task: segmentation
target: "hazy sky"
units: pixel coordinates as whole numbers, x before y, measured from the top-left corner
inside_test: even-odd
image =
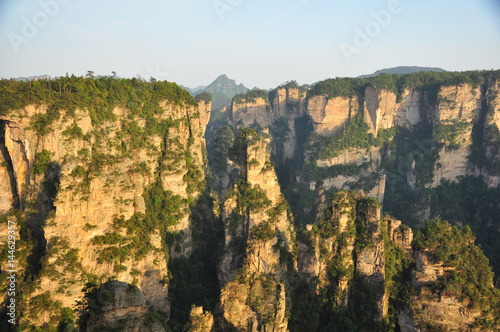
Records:
[[[449,70],[500,69],[500,6],[498,0],[357,0],[352,1],[320,0],[144,0],[140,1],[116,0],[0,0],[0,76],[5,78],[46,74],[54,76],[69,74],[83,75],[90,69],[96,74],[109,75],[113,70],[121,77],[143,76],[172,81],[191,87],[208,84],[222,73],[249,87],[272,88],[292,78],[303,84],[338,76],[355,76],[371,73],[378,69],[403,65],[434,66]]]

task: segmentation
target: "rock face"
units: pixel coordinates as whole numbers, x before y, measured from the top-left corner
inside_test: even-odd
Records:
[[[389,237],[399,248],[403,249],[406,253],[411,253],[412,248],[411,246],[413,239],[413,232],[409,227],[402,225],[401,221],[397,220],[389,219],[388,222],[388,227]]]
[[[163,332],[166,330],[157,322],[152,322],[148,319],[146,314],[148,310],[146,304],[143,294],[138,287],[125,283],[116,281],[112,281],[103,284],[99,289],[97,293],[97,303],[99,306],[98,310],[92,311],[88,322],[87,331],[110,330],[118,329],[125,332],[137,332],[141,331],[150,332]]]
[[[354,110],[357,110],[358,103],[356,99],[340,97],[330,99],[324,96],[315,96],[317,97],[310,98],[307,105],[307,113],[311,118],[313,122],[315,132],[323,136],[330,136],[337,132],[343,125],[345,125],[351,116],[351,111],[354,115]]]
[[[35,291],[32,296],[48,294],[52,300],[60,302],[64,307],[74,307],[75,300],[82,297],[82,288],[88,275],[102,280],[114,275],[120,281],[138,284],[150,308],[159,313],[167,321],[170,308],[166,279],[168,275],[167,262],[169,255],[177,257],[190,255],[192,248],[189,214],[181,211],[188,208],[188,201],[198,196],[204,182],[204,170],[202,128],[198,106],[178,106],[163,101],[159,105],[164,112],[153,121],[169,123],[166,133],[147,134],[146,121],[119,106],[113,110],[113,120],[94,123],[88,110],[76,110],[70,115],[61,110],[61,116],[40,135],[29,125],[37,118],[46,116],[47,105],[31,105],[0,119],[4,129],[2,157],[6,152],[13,169],[11,178],[4,162],[0,168],[0,199],[0,209],[5,212],[12,207],[17,194],[22,205],[47,196],[44,182],[50,174],[56,174],[58,185],[52,201],[45,197],[46,204],[41,207],[48,219],[32,219],[33,228],[43,230],[43,240],[47,245],[47,253],[40,276],[39,291]],[[141,235],[133,230],[127,230],[127,220],[134,220],[148,214],[147,191],[158,182],[163,190],[179,200],[177,220],[168,230],[181,235],[176,246],[166,253],[159,229]]]
[[[487,158],[489,162],[490,166],[487,170],[482,169],[482,176],[486,179],[485,182],[491,187],[496,187],[500,186],[500,160],[498,146],[498,134],[500,127],[500,82],[496,81],[481,97],[481,101],[488,111],[485,118],[485,136],[484,138],[487,143],[485,148]]]
[[[424,331],[416,327],[426,328],[424,326],[432,326],[436,328],[445,329],[449,331],[462,331],[466,330],[479,331],[484,329],[476,328],[472,328],[477,318],[481,317],[481,311],[476,309],[471,309],[466,302],[462,302],[456,297],[443,294],[438,295],[431,290],[430,286],[439,279],[456,270],[455,269],[440,262],[436,263],[430,257],[430,253],[423,251],[415,251],[414,256],[416,265],[413,276],[412,284],[418,291],[418,295],[411,298],[413,304],[411,312],[407,309],[402,309],[398,314],[399,320],[403,322],[402,331]]]
[[[417,140],[417,150],[413,151],[414,155],[428,154],[427,146],[438,150],[431,179],[426,181],[425,186],[436,188],[444,181],[458,182],[461,177],[482,175],[489,186],[494,187],[500,182],[500,176],[492,174],[484,170],[477,170],[468,160],[472,150],[472,129],[480,120],[480,114],[485,111],[485,106],[492,110],[498,110],[497,86],[490,87],[486,92],[469,84],[441,87],[434,99],[430,92],[419,89],[406,89],[398,95],[393,91],[366,87],[361,106],[358,97],[338,97],[330,98],[325,95],[306,97],[306,93],[299,88],[290,87],[277,89],[271,94],[269,103],[261,98],[240,100],[232,104],[230,124],[235,131],[242,126],[260,129],[268,128],[272,138],[271,151],[279,165],[286,165],[287,161],[299,156],[307,161],[311,159],[311,150],[303,150],[297,140],[304,134],[296,131],[308,121],[311,125],[311,130],[321,138],[335,136],[359,111],[368,127],[368,132],[377,137],[380,130],[393,130],[399,128],[414,130],[423,126],[434,127],[434,136]],[[320,168],[328,168],[354,164],[358,166],[365,164],[369,166],[356,174],[339,174],[333,177],[322,178],[327,188],[363,190],[371,197],[375,197],[382,203],[385,195],[386,175],[381,165],[383,161],[391,157],[391,151],[375,146],[365,149],[349,147],[337,152],[335,158],[311,160]],[[497,112],[489,112],[486,124],[492,125],[500,122]],[[415,170],[408,170],[409,185],[415,188],[417,180]],[[448,137],[446,133],[448,129],[458,133],[458,137]],[[308,185],[313,190],[315,186],[315,181],[309,181]]]
[[[200,101],[198,104],[200,116],[200,120],[201,132],[202,136],[204,136],[206,131],[206,129],[210,119],[212,103],[211,102],[207,103],[204,101]]]
[[[361,245],[356,252],[356,269],[360,275],[365,277],[372,288],[377,302],[378,310],[382,317],[386,317],[388,310],[388,294],[386,294],[385,265],[384,243],[382,233],[384,230],[381,229],[380,218],[380,207],[369,200],[357,202],[357,216],[358,222],[365,223],[367,234],[363,236],[363,241],[366,241],[370,244],[365,246]]]
[[[11,180],[11,176],[8,169],[8,164],[4,156],[9,154],[3,148],[0,154],[0,215],[4,215],[13,207],[14,203],[14,198],[15,198],[14,194],[13,189],[16,190],[16,188],[12,188]]]
[[[355,284],[353,280],[354,276],[360,277],[368,283],[373,292],[377,305],[378,319],[382,320],[387,315],[388,305],[388,297],[385,278],[385,262],[383,232],[388,232],[387,228],[381,224],[380,207],[375,200],[362,198],[357,199],[347,192],[339,192],[324,214],[332,216],[328,219],[321,219],[318,224],[307,227],[306,238],[308,242],[299,241],[298,270],[308,281],[317,278],[317,292],[321,293],[333,286],[337,303],[347,309],[350,305],[348,300],[350,289]],[[392,232],[399,232],[399,225],[392,223]],[[337,277],[332,281],[331,270],[337,271]],[[352,235],[358,233],[356,237]]]
[[[88,307],[87,330],[153,331],[178,330],[198,331],[379,330],[398,328],[404,331],[449,330],[472,330],[495,314],[471,305],[473,301],[459,294],[453,283],[464,278],[463,271],[472,266],[490,280],[484,257],[469,238],[451,258],[473,254],[468,266],[457,266],[437,260],[435,248],[421,245],[424,232],[415,234],[400,221],[381,214],[381,203],[406,195],[423,203],[416,212],[422,220],[437,215],[429,194],[467,176],[479,177],[491,187],[500,185],[498,134],[500,122],[500,98],[498,81],[477,87],[466,84],[392,91],[364,85],[347,98],[308,94],[307,88],[288,84],[270,92],[254,91],[234,99],[213,130],[205,131],[210,118],[211,103],[158,102],[150,109],[140,104],[103,110],[90,107],[54,110],[54,105],[34,104],[0,115],[0,243],[9,240],[5,220],[15,219],[24,230],[17,239],[23,289],[34,289],[23,298],[21,327],[42,326],[55,329],[64,307],[76,309],[76,302],[87,298],[82,288],[94,283],[100,286]],[[211,166],[214,182],[206,175],[204,134],[211,135],[220,128],[214,155],[221,162]],[[391,172],[401,176],[401,191],[395,191]],[[5,257],[0,258],[2,278],[8,268]],[[478,288],[495,295],[491,282]],[[479,151],[483,165],[470,161]],[[39,263],[27,269],[32,259]],[[495,221],[483,219],[481,225]],[[442,238],[452,243],[455,237]]]
[[[392,91],[384,90],[379,91],[372,87],[367,87],[365,91],[365,99],[363,111],[364,120],[369,125],[371,133],[376,137],[379,129],[387,129],[395,126],[411,128],[422,121],[421,115],[422,99],[422,95],[420,91],[414,90],[410,90],[404,91],[402,98],[402,102],[398,102],[396,94]]]
[[[344,165],[354,165],[363,168],[357,175],[348,176],[342,175],[327,178],[323,180],[325,189],[360,190],[365,190],[369,197],[374,197],[382,204],[385,192],[386,178],[385,174],[379,170],[382,159],[381,147],[373,147],[368,149],[353,148],[341,151],[337,156],[333,158],[316,161],[317,166],[321,168],[336,167]],[[315,187],[315,182],[311,181],[309,185],[311,189]]]
[[[272,132],[274,140],[272,145],[273,153],[281,163],[285,163],[296,156],[298,147],[297,132],[297,124],[304,122],[303,117],[306,113],[306,92],[296,88],[278,88],[273,100],[270,100],[272,106],[273,118],[273,125],[274,131]]]
[[[12,163],[14,179],[16,185],[15,189],[19,196],[23,198],[24,192],[24,186],[31,184],[31,173],[30,175],[31,164],[34,160],[34,152],[30,135],[26,137],[23,129],[28,126],[29,122],[27,121],[16,122],[5,120],[4,140],[5,148],[8,153]],[[39,113],[31,107],[27,109],[28,117],[37,113]],[[41,111],[47,111],[42,108]]]
[[[209,312],[204,312],[202,307],[196,307],[191,310],[190,317],[190,321],[189,332],[211,332],[214,324],[214,320],[213,315]]]
[[[409,307],[397,307],[397,321],[402,331],[426,331],[431,329],[455,331],[474,330],[491,330],[491,325],[481,323],[491,319],[491,312],[482,310],[490,306],[476,305],[462,293],[462,287],[453,284],[472,273],[485,279],[483,286],[478,286],[474,293],[466,293],[483,301],[485,296],[495,303],[498,292],[493,288],[491,271],[487,262],[475,246],[470,229],[459,230],[445,222],[429,222],[442,226],[435,234],[428,230],[417,235],[417,241],[412,244],[413,234],[410,228],[402,225],[400,221],[380,216],[380,205],[372,198],[365,198],[359,193],[357,198],[352,193],[338,192],[315,225],[308,225],[298,241],[298,273],[307,282],[315,281],[314,296],[308,299],[313,304],[317,295],[321,299],[316,305],[325,310],[330,300],[331,306],[346,316],[359,305],[359,291],[363,292],[364,315],[380,322],[384,319],[389,319],[391,301],[405,300]],[[404,295],[394,293],[393,280],[390,276],[401,267],[398,259],[409,263],[398,273],[411,274],[412,278],[404,281],[405,286],[414,290]],[[446,263],[436,260],[435,253],[440,250],[451,253],[449,259],[455,259],[457,252],[462,253],[465,264],[458,268],[452,262]],[[437,236],[427,244],[423,238]],[[362,324],[360,316],[352,316],[361,321],[354,324]],[[477,285],[476,281],[467,279],[470,283]],[[366,330],[378,330],[372,327]],[[363,325],[356,325],[360,330]],[[457,240],[460,235],[463,239]]]
[[[262,330],[287,331],[287,318],[285,313],[290,304],[287,299],[290,295],[286,279],[283,275],[289,269],[295,269],[296,263],[292,260],[285,259],[293,249],[293,227],[288,218],[286,208],[286,202],[280,192],[278,181],[270,160],[268,150],[269,143],[252,130],[245,129],[240,131],[231,150],[231,157],[238,165],[241,171],[242,177],[228,194],[224,204],[222,217],[225,227],[225,247],[219,268],[219,278],[222,288],[221,299],[219,311],[223,317],[219,324],[223,330],[235,329],[249,331],[258,331]]]
[[[438,96],[439,100],[438,110],[435,120],[439,122],[450,122],[461,121],[470,123],[475,119],[477,110],[481,108],[481,92],[479,87],[474,88],[468,84],[463,84],[463,85],[443,87],[441,89]]]
[[[491,188],[497,188],[500,182],[498,152],[495,147],[498,135],[496,133],[499,122],[498,82],[490,82],[482,87],[466,84],[443,86],[435,91],[420,89],[406,89],[398,95],[393,91],[368,87],[364,91],[363,105],[359,105],[357,100],[344,97],[328,98],[324,96],[309,97],[305,112],[313,124],[313,131],[318,136],[310,136],[309,146],[330,144],[322,137],[335,135],[335,131],[350,121],[359,111],[368,127],[368,132],[377,137],[381,132],[385,135],[391,131],[400,133],[398,137],[390,137],[382,147],[376,144],[361,148],[349,146],[349,141],[340,144],[348,146],[326,153],[334,156],[330,158],[319,158],[314,156],[313,149],[304,149],[304,159],[316,164],[322,173],[321,178],[313,177],[307,180],[309,188],[313,190],[318,179],[323,181],[326,189],[363,190],[371,197],[375,197],[383,203],[387,186],[400,181],[406,182],[415,190],[422,187],[438,188],[443,182],[459,183],[462,178],[470,176],[474,177],[481,176],[484,182]],[[478,156],[472,156],[480,139],[478,135],[482,130],[486,131],[483,138],[489,167],[477,165]],[[417,131],[407,155],[396,156],[401,143],[402,133]],[[394,169],[387,170],[387,164],[393,163],[396,159]],[[410,161],[402,160],[411,154]],[[424,172],[423,167],[432,167]],[[414,216],[422,222],[424,218]],[[325,130],[326,123],[332,124]],[[325,174],[336,174],[331,177]],[[352,166],[358,166],[356,171]],[[423,206],[422,210],[429,208]]]
[[[447,181],[457,182],[460,177],[474,174],[469,162],[468,157],[470,154],[471,146],[470,131],[461,135],[457,138],[463,144],[457,149],[450,149],[444,146],[439,150],[439,156],[438,154],[439,161],[434,168],[433,177],[431,187],[435,188],[439,186],[442,181]]]
[[[271,123],[272,115],[270,107],[268,102],[261,98],[257,98],[253,100],[246,100],[242,102],[233,101],[232,108],[231,107],[232,115],[232,120],[236,127],[237,128],[244,127],[259,126],[263,128],[269,127]]]
[[[415,290],[409,297],[406,308],[400,308],[398,314],[402,331],[424,331],[432,329],[454,331],[492,331],[499,328],[491,321],[495,315],[489,308],[494,307],[498,300],[498,290],[493,287],[493,276],[487,260],[479,249],[474,243],[474,236],[468,227],[460,229],[445,222],[437,221],[429,221],[417,235],[413,247],[413,260],[415,265],[411,272],[411,285]],[[467,292],[467,288],[475,290]]]

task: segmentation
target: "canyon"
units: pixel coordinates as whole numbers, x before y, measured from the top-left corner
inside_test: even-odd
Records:
[[[490,264],[496,273],[500,267],[496,238],[500,230],[500,158],[500,74],[496,71],[472,74],[422,73],[347,80],[333,78],[305,88],[292,81],[271,91],[253,90],[234,96],[231,105],[214,113],[210,100],[194,98],[174,83],[148,83],[135,80],[61,78],[50,83],[2,82],[3,99],[0,106],[0,242],[6,249],[7,221],[16,221],[19,264],[19,325],[23,330],[140,331],[363,331],[497,330],[500,317],[500,297]],[[6,279],[7,258],[3,256],[0,277]],[[0,287],[5,311],[6,281]],[[412,79],[425,81],[419,85],[409,83]]]

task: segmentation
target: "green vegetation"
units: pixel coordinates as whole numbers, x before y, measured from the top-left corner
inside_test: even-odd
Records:
[[[232,130],[229,126],[224,126],[218,130],[217,135],[214,140],[212,153],[209,157],[210,164],[214,176],[223,177],[228,173],[228,154],[229,150],[233,144],[234,140],[234,134]]]
[[[385,279],[386,287],[389,299],[388,315],[386,321],[387,330],[392,331],[396,330],[397,314],[398,309],[411,306],[410,297],[416,293],[411,284],[412,269],[414,268],[414,264],[410,256],[402,249],[389,237],[388,224],[395,220],[385,216],[381,221],[381,231],[383,236],[384,246],[385,270]],[[408,227],[402,224],[401,228],[394,232],[400,232]]]
[[[113,119],[112,109],[117,106],[127,107],[132,110],[142,107],[147,108],[151,103],[156,105],[159,101],[166,100],[181,105],[185,104],[196,105],[195,101],[188,92],[180,88],[177,84],[164,81],[149,83],[134,78],[130,79],[116,79],[108,77],[102,77],[97,79],[72,76],[50,80],[28,81],[0,80],[0,114],[6,115],[9,111],[22,108],[30,104],[48,104],[48,113],[36,121],[39,125],[37,131],[43,130],[42,125],[49,125],[59,117],[58,110],[68,110],[71,114],[76,108],[89,110],[94,124]]]
[[[321,136],[313,132],[309,136],[308,141],[309,149],[313,151],[313,159],[326,159],[336,157],[340,151],[352,148],[365,148],[367,149],[374,146],[381,146],[392,138],[396,133],[396,128],[386,129],[380,129],[376,138],[369,132],[369,126],[364,121],[362,115],[357,115],[350,120],[345,124],[344,128],[334,135],[330,137]]]
[[[457,138],[467,130],[471,128],[473,124],[464,122],[459,122],[452,124],[438,124],[434,129],[434,136],[439,140],[443,140],[446,144],[446,150],[455,150],[459,149],[463,142],[458,142]]]
[[[32,169],[32,170],[35,175],[39,175],[44,174],[44,173],[48,167],[51,161],[51,156],[49,151],[48,150],[44,150],[41,152],[36,154]]]
[[[152,245],[150,241],[150,237],[153,232],[159,231],[164,241],[165,248],[169,248],[172,243],[167,243],[169,231],[170,227],[175,225],[184,214],[183,208],[186,206],[186,201],[179,196],[175,195],[169,190],[165,191],[159,178],[155,183],[145,190],[144,197],[146,205],[146,214],[144,215],[137,213],[127,220],[122,216],[115,219],[112,231],[101,236],[96,236],[91,240],[94,245],[104,247],[99,252],[98,261],[102,263],[114,261],[118,264],[133,259],[138,260],[145,257],[147,254],[156,250]],[[126,231],[126,236],[119,234],[123,231]]]
[[[323,180],[328,178],[332,178],[340,175],[349,176],[355,176],[366,170],[370,167],[370,163],[364,163],[360,165],[352,164],[353,163],[345,164],[341,164],[328,167],[318,167],[316,162],[309,161],[307,164],[305,164],[300,173],[306,181],[314,181]]]
[[[253,146],[257,144],[261,139],[254,129],[246,128],[244,127],[239,129],[238,134],[234,140],[233,144],[228,152],[228,158],[239,165],[246,165],[247,162],[248,148]]]
[[[207,104],[211,102],[212,102],[212,97],[211,93],[207,91],[204,91],[199,93],[194,97],[197,102],[199,102],[203,101]]]
[[[65,332],[70,332],[77,331],[74,324],[75,324],[76,320],[75,321],[75,316],[72,309],[67,307],[66,307],[61,310],[61,315],[58,327],[58,332],[60,331]]]
[[[488,138],[487,143],[493,160],[490,160],[490,162],[493,166],[488,170],[493,174],[500,174],[500,130],[496,124],[493,124],[486,129],[486,134]]]
[[[48,248],[42,261],[43,271],[43,275],[52,278],[58,279],[67,274],[76,274],[81,273],[82,267],[78,257],[78,250],[74,248],[69,248],[69,241],[67,237],[56,236],[52,238],[49,243]]]
[[[245,179],[240,179],[236,184],[237,189],[228,191],[224,200],[226,200],[235,195],[236,197],[237,207],[235,211],[233,211],[233,217],[227,226],[230,228],[231,234],[237,237],[238,235],[236,231],[237,227],[242,223],[248,223],[248,219],[250,214],[264,211],[270,207],[272,203],[268,198],[266,194],[258,185],[254,186],[247,183]]]
[[[488,261],[479,247],[474,244],[474,237],[471,228],[467,226],[461,229],[446,222],[431,220],[415,235],[413,246],[416,250],[424,250],[431,253],[433,259],[455,269],[445,276],[438,279],[431,287],[434,292],[455,296],[473,308],[478,308],[483,311],[485,320],[492,314],[498,318],[500,313],[493,311],[499,309],[498,304],[500,297],[500,290],[493,288],[493,274]]]
[[[187,171],[183,178],[184,181],[187,185],[186,192],[190,195],[196,192],[202,192],[206,184],[203,177],[203,172],[200,166],[196,164],[191,156],[191,149],[192,144],[190,144],[186,150],[186,156],[185,158]]]
[[[81,128],[74,122],[72,125],[65,130],[63,131],[63,135],[67,136],[69,138],[74,139],[83,138],[84,136]]]
[[[352,253],[348,248],[354,245],[359,250],[367,245],[368,233],[374,231],[367,223],[367,218],[373,218],[372,214],[378,209],[378,203],[370,199],[356,199],[354,192],[337,192],[331,200],[331,204],[323,212],[322,217],[309,234],[309,239],[304,232],[300,236],[300,240],[311,248],[319,250],[321,259],[328,264],[327,280],[301,286],[294,295],[290,326],[292,331],[304,331],[304,326],[313,331],[358,331],[362,329],[384,331],[384,322],[379,321],[379,312],[373,288],[365,277],[355,272],[354,264],[350,263]],[[342,291],[339,286],[341,280],[349,282],[349,292]],[[340,233],[340,218],[347,216],[344,232]],[[343,304],[347,297],[347,307]]]
[[[378,217],[377,213],[381,206],[375,198],[358,198],[356,201],[356,218],[355,222],[356,228],[356,247],[359,249],[369,246],[372,242],[372,234],[378,231]]]
[[[207,189],[190,208],[191,212],[190,218],[192,233],[193,253],[188,257],[171,258],[168,263],[169,270],[171,274],[168,282],[169,290],[169,298],[171,305],[169,326],[173,330],[182,330],[188,321],[192,305],[203,306],[205,310],[214,312],[220,297],[220,290],[217,275],[218,254],[222,243],[224,243],[224,231],[219,225],[220,220],[216,219],[213,213],[214,202]]]
[[[131,173],[138,173],[144,175],[142,176],[146,176],[150,174],[151,172],[151,170],[147,163],[148,162],[143,161],[142,162],[138,162],[133,164],[129,169],[128,172]]]
[[[53,300],[48,292],[43,293],[34,297],[30,300],[30,308],[35,317],[38,318],[40,314],[44,313],[52,313],[59,312],[62,308],[62,304],[58,301]],[[57,322],[57,319],[52,320]]]
[[[498,197],[500,197],[500,189],[496,188],[488,188],[487,184],[480,178],[470,177],[465,177],[458,183],[454,183],[447,181],[431,191],[430,196],[431,216],[440,216],[454,224],[461,224],[470,226],[482,249],[491,262],[496,275],[500,274],[500,245],[498,241],[498,234],[494,229],[498,223],[498,217],[500,214],[500,207],[498,204]]]
[[[30,294],[34,291],[34,287],[30,280],[36,272],[37,266],[35,266],[33,256],[38,250],[37,242],[26,222],[24,211],[12,209],[4,215],[0,217],[0,226],[5,227],[2,229],[7,230],[9,220],[16,223],[16,231],[19,237],[16,241],[16,247],[15,256],[17,272],[16,279],[16,294],[15,298],[16,308],[16,315],[20,315],[27,316],[31,314],[29,303],[26,299],[26,295]],[[0,310],[0,331],[11,331],[12,325],[7,320],[11,318],[7,315],[7,310],[4,305]],[[0,265],[7,267],[9,258],[7,237],[0,247]],[[5,269],[0,270],[0,293],[7,294],[9,285],[7,277],[11,274]],[[22,326],[26,327],[27,323]]]
[[[230,249],[238,253],[235,262],[245,255],[247,242],[277,240],[274,250],[280,253],[280,262],[288,266],[286,286],[293,303],[290,319],[290,330],[308,329],[321,331],[396,330],[396,313],[414,294],[410,283],[412,266],[411,258],[390,239],[385,218],[379,228],[372,220],[379,206],[375,199],[355,198],[354,193],[337,193],[310,232],[299,231],[300,241],[311,249],[316,248],[328,266],[327,279],[304,283],[292,272],[296,251],[289,252],[282,235],[276,231],[274,221],[286,210],[292,210],[297,228],[315,220],[314,193],[306,183],[342,175],[359,176],[368,188],[378,174],[365,177],[370,163],[317,167],[316,160],[337,157],[342,150],[381,147],[384,158],[380,167],[389,177],[383,209],[415,227],[430,204],[432,216],[440,216],[455,224],[467,224],[471,227],[460,229],[445,222],[431,221],[415,236],[414,249],[431,251],[432,258],[456,269],[431,285],[434,293],[457,296],[461,301],[484,312],[477,325],[495,329],[492,317],[498,317],[499,293],[492,286],[494,280],[488,261],[474,242],[475,236],[496,270],[500,267],[500,248],[498,241],[499,189],[489,189],[481,178],[463,177],[458,183],[444,182],[436,188],[429,187],[435,167],[439,166],[437,153],[444,143],[447,149],[458,149],[462,143],[458,138],[473,125],[461,122],[381,130],[375,138],[360,114],[353,116],[338,133],[330,138],[312,134],[308,117],[297,119],[295,126],[297,151],[294,157],[283,162],[282,145],[291,129],[287,118],[278,119],[271,126],[276,166],[270,160],[256,170],[264,173],[277,169],[282,189],[291,206],[284,201],[273,207],[263,188],[251,185],[242,177],[228,193],[226,199],[235,198],[236,207],[227,222],[232,238]],[[32,118],[30,125],[40,136],[49,133],[52,125],[65,113],[67,126],[63,132],[67,140],[80,139],[95,143],[92,148],[79,150],[77,157],[68,159],[73,168],[70,173],[83,186],[124,158],[128,158],[128,175],[139,174],[154,180],[143,192],[147,211],[129,218],[118,217],[107,233],[94,237],[91,241],[97,249],[100,263],[111,261],[117,274],[129,271],[126,261],[142,258],[161,249],[153,247],[150,236],[159,232],[163,241],[163,251],[169,252],[184,235],[169,231],[189,212],[194,247],[192,257],[169,260],[170,276],[165,276],[172,305],[170,326],[174,329],[184,326],[193,303],[214,311],[220,293],[216,268],[224,240],[222,223],[212,215],[214,201],[206,191],[203,170],[194,151],[196,137],[191,136],[185,143],[172,129],[185,128],[196,114],[176,120],[167,119],[160,102],[171,101],[178,106],[211,100],[210,93],[201,93],[193,99],[174,84],[165,82],[146,83],[138,80],[90,79],[72,77],[48,81],[26,82],[0,81],[0,116],[34,103],[47,105],[47,111]],[[367,86],[394,91],[400,100],[405,88],[423,89],[431,102],[436,102],[441,86],[464,83],[476,86],[486,79],[499,79],[500,71],[456,73],[420,73],[405,75],[380,75],[374,78],[328,80],[315,85],[308,95],[357,96],[361,102]],[[62,280],[72,273],[84,279],[78,253],[63,237],[52,238],[45,253],[45,242],[37,246],[28,228],[20,218],[21,240],[19,244],[21,267],[43,255],[42,268],[31,268],[20,282],[23,296],[29,296],[34,281],[38,276]],[[354,246],[357,251],[369,249],[376,229],[384,245],[386,286],[389,296],[389,316],[385,322],[380,322],[374,291],[365,277],[358,275],[343,249]],[[235,136],[230,126],[223,126],[214,138],[213,171],[223,175],[228,169],[228,158],[241,166],[258,165],[260,161],[246,157],[262,140],[255,129],[241,128]],[[482,132],[473,132],[473,151],[470,162],[495,174],[499,172],[500,132],[496,126],[489,126]],[[72,330],[75,319],[73,312],[42,294],[21,305],[20,314],[35,309],[33,317],[47,310],[58,312],[46,329]],[[50,151],[44,150],[35,155],[32,174],[48,176],[60,167],[52,162]],[[185,199],[164,188],[160,175],[175,173],[186,181],[189,198]],[[26,201],[26,210],[33,224],[40,225],[53,219],[54,211],[49,215],[36,205],[35,198]],[[90,113],[94,127],[86,136],[73,117],[77,108]],[[112,139],[106,126],[94,126],[117,120],[112,111],[117,105],[128,109]],[[258,98],[273,99],[273,94],[262,90],[253,90],[234,98],[235,103],[252,102]],[[39,200],[53,200],[57,191],[57,181],[48,179]],[[276,282],[271,275],[249,281],[262,284],[266,291],[275,290]],[[160,156],[157,165],[137,159],[137,150],[145,150],[151,156]],[[251,214],[267,215],[269,219],[249,228]],[[339,233],[340,219],[347,213],[348,219],[345,232]],[[349,293],[343,292],[337,286],[341,280],[349,280]],[[265,306],[265,299],[260,298],[250,301],[256,309]],[[407,182],[408,172],[417,174],[414,189]],[[300,88],[296,82],[288,82],[283,88]],[[304,164],[304,143],[311,154]],[[98,226],[88,223],[81,229],[91,231]],[[58,292],[66,292],[68,285],[62,281]],[[37,192],[27,187],[27,197],[35,196]],[[2,271],[0,279],[4,291],[6,274]],[[137,283],[138,269],[129,272]],[[160,147],[153,144],[152,136],[161,140]],[[262,315],[266,323],[271,323],[272,315]],[[339,303],[348,295],[348,306]],[[93,292],[92,285],[87,286],[88,295]],[[391,183],[391,174],[400,178]],[[158,319],[156,315],[150,314],[151,321]],[[123,189],[131,184],[122,182]]]
[[[394,92],[397,96],[398,101],[402,101],[402,95],[405,89],[409,89],[420,88],[425,92],[432,103],[438,103],[438,96],[441,86],[449,86],[463,84],[471,84],[474,88],[486,80],[498,80],[500,77],[500,70],[495,71],[478,71],[456,72],[420,72],[400,75],[398,74],[381,74],[374,77],[366,78],[343,78],[329,79],[316,84],[308,91],[308,97],[320,95],[326,95],[330,98],[341,96],[349,97],[358,96],[361,100],[364,95],[365,89],[369,86],[379,89],[385,89]]]
[[[185,203],[181,197],[173,194],[170,190],[164,190],[161,180],[159,179],[145,192],[144,197],[146,204],[146,216],[145,223],[147,228],[151,230],[161,227],[161,229],[170,227],[176,224],[177,222],[184,214],[182,210],[183,203]]]
[[[231,105],[232,100],[233,99],[222,93],[212,93],[212,104],[211,111],[213,112],[217,112],[226,106]]]
[[[276,232],[274,228],[268,223],[267,222],[263,222],[258,225],[252,227],[250,231],[249,238],[253,240],[262,241],[266,242],[272,239],[276,236]]]
[[[238,94],[233,97],[233,103],[238,104],[245,103],[255,103],[258,98],[262,98],[263,99],[267,102],[269,102],[269,98],[267,90],[263,90],[255,88],[255,89],[250,90],[243,94]]]
[[[500,131],[496,124],[493,124],[484,128],[475,126],[472,133],[472,152],[468,159],[478,166],[486,169],[491,175],[500,175]]]

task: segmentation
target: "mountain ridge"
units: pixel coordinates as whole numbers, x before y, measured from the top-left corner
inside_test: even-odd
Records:
[[[408,66],[396,66],[398,67],[394,67],[386,68],[378,70],[371,74],[363,75],[358,76],[358,78],[367,78],[376,76],[382,74],[386,73],[387,74],[409,74],[419,72],[443,72],[447,71],[443,69],[438,67],[430,67]]]
[[[221,74],[223,75],[218,76],[214,81],[207,86],[201,86],[197,88],[193,89],[188,88],[181,86],[189,92],[194,96],[200,93],[205,92],[209,92],[212,96],[212,109],[213,111],[222,109],[224,107],[230,105],[232,99],[236,94],[246,93],[249,89],[241,83],[237,85],[235,80],[229,78],[226,74]]]
[[[210,94],[197,99],[174,83],[104,78],[65,77],[49,84],[0,81],[0,209],[0,237],[6,240],[8,219],[19,224],[19,285],[27,294],[16,299],[23,331],[36,331],[35,325],[70,330],[79,307],[81,331],[113,330],[157,332],[175,330],[204,331],[350,331],[415,331],[419,329],[493,331],[500,318],[500,298],[489,263],[499,270],[498,225],[500,186],[500,110],[500,71],[451,73],[420,73],[365,79],[330,79],[308,89],[292,81],[271,91],[253,90],[233,98],[231,105],[210,122],[220,121],[220,130],[205,130],[210,113]],[[6,314],[1,314],[0,330],[7,330]],[[7,259],[4,254],[0,276],[4,278]],[[484,252],[473,243],[476,237]],[[0,290],[5,295],[7,282]]]

